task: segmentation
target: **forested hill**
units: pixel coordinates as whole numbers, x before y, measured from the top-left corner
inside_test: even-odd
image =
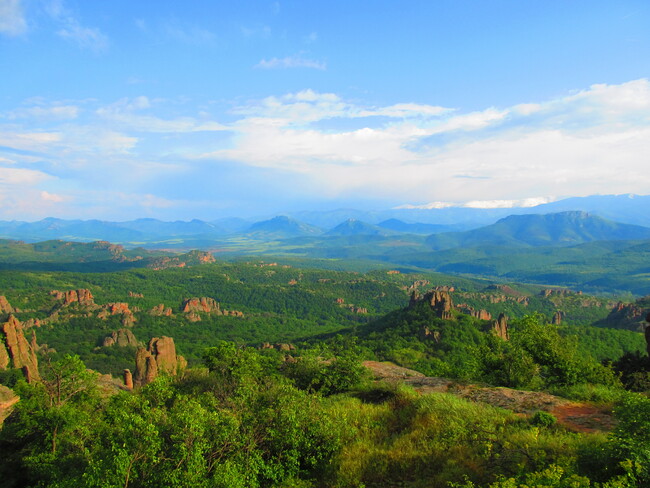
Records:
[[[623,224],[597,217],[585,212],[560,212],[560,213],[541,215],[513,215],[500,220],[495,224],[473,230],[462,232],[435,234],[426,239],[426,243],[434,249],[439,250],[460,247],[469,247],[485,244],[493,246],[547,246],[551,245],[564,246],[596,241],[637,240],[650,239],[650,228],[635,225]]]

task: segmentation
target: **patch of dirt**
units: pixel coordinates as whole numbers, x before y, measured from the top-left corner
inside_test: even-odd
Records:
[[[543,392],[525,391],[502,387],[490,387],[473,384],[464,384],[446,378],[434,377],[427,377],[421,373],[386,362],[367,361],[363,363],[374,375],[376,379],[391,382],[399,382],[411,385],[415,390],[423,394],[435,392],[441,392],[453,394],[469,400],[483,403],[510,410],[516,413],[528,416],[540,410],[553,414],[557,419],[559,424],[567,428],[578,432],[591,433],[599,431],[611,431],[615,425],[615,421],[610,412],[589,404],[575,402]]]

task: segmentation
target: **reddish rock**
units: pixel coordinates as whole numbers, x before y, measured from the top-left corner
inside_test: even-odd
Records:
[[[131,371],[128,369],[124,369],[123,374],[123,379],[125,388],[129,390],[132,390],[134,385],[133,382],[133,377]]]
[[[557,325],[561,325],[562,322],[565,316],[565,312],[557,310],[553,316],[552,320],[552,324]]]
[[[187,366],[186,360],[181,356],[177,356],[173,339],[168,337],[152,338],[149,343],[147,349],[139,348],[136,352],[136,368],[134,378],[134,384],[137,386],[142,386],[153,381],[160,373],[175,375]]]
[[[454,318],[451,312],[453,305],[453,303],[449,292],[445,291],[434,291],[429,292],[422,298],[427,301],[428,301],[432,309],[434,309],[440,318],[448,320]]]
[[[10,305],[5,296],[0,296],[0,313],[13,313],[15,312],[14,308]]]
[[[93,296],[89,289],[80,289],[78,290],[70,290],[63,292],[56,290],[51,291],[50,294],[54,296],[58,300],[63,300],[63,306],[68,306],[73,304],[77,304],[88,306],[95,305]]]
[[[182,313],[198,312],[222,314],[219,305],[213,298],[205,297],[199,298],[192,298],[185,300],[181,306]]]
[[[0,369],[5,369],[8,367],[22,369],[28,381],[39,380],[38,363],[36,353],[37,346],[34,332],[32,336],[32,343],[30,344],[24,336],[22,324],[11,314],[8,320],[2,326],[2,334],[0,337]]]
[[[202,320],[200,315],[198,313],[194,312],[189,312],[186,316],[189,321],[192,322],[198,322]]]
[[[151,309],[149,312],[150,315],[155,316],[168,316],[166,317],[172,316],[172,311],[171,307],[167,307],[166,308],[164,304],[159,304]]]
[[[509,340],[508,327],[508,321],[507,316],[503,313],[501,313],[498,318],[494,323],[492,327],[493,332],[499,337],[506,341]]]
[[[138,293],[130,291],[129,290],[128,295],[129,297],[134,298],[144,298],[144,296],[142,293]]]

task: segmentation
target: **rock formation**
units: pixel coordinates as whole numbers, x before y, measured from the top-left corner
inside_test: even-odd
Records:
[[[435,311],[437,316],[442,319],[451,320],[453,319],[453,315],[451,311],[453,307],[453,302],[447,287],[437,287],[434,289],[421,296],[417,291],[413,291],[410,298],[409,307],[413,307],[420,302],[426,302]]]
[[[220,306],[213,298],[205,297],[199,298],[191,298],[184,301],[181,306],[182,313],[199,312],[221,314]]]
[[[492,318],[491,313],[483,309],[477,310],[472,307],[465,305],[458,305],[458,308],[461,312],[481,320],[491,320]]]
[[[175,375],[180,371],[184,370],[187,365],[186,360],[181,356],[176,355],[175,345],[172,338],[164,336],[160,338],[152,338],[149,343],[147,349],[140,347],[136,352],[136,368],[133,383],[137,386],[142,386],[151,382],[161,373]]]
[[[136,321],[132,310],[129,309],[129,304],[122,302],[118,302],[114,303],[109,303],[104,306],[104,310],[98,314],[98,318],[102,319],[106,319],[108,316],[122,314],[122,323],[125,327],[129,327],[133,325]]]
[[[22,324],[11,314],[8,320],[2,326],[0,337],[0,369],[15,368],[22,369],[28,382],[39,379],[38,364],[36,353],[37,346],[34,332],[32,332],[32,340],[31,345],[24,336]]]
[[[138,347],[138,342],[135,336],[131,330],[123,328],[113,332],[108,336],[103,339],[102,346],[105,347],[110,347],[115,345],[119,347],[124,347],[131,346]]]
[[[553,316],[552,320],[552,324],[557,325],[561,325],[562,322],[565,317],[565,312],[557,310]]]
[[[172,311],[171,307],[167,307],[166,308],[164,304],[159,304],[151,309],[149,312],[150,315],[155,316],[164,316],[168,317],[172,315]]]
[[[129,390],[132,390],[134,385],[133,383],[133,379],[131,371],[128,369],[124,369],[123,374],[123,379],[125,388]]]
[[[5,296],[0,296],[0,313],[13,313],[15,312],[14,308],[10,305]]]
[[[128,295],[129,297],[134,298],[144,298],[144,294],[142,293],[138,293],[130,291],[129,290]]]
[[[493,324],[492,329],[496,335],[504,340],[509,340],[508,327],[508,321],[507,316],[503,313],[501,313],[498,318]]]
[[[647,298],[637,300],[637,303],[628,303],[618,302],[613,308],[607,317],[597,324],[615,328],[622,328],[632,330],[643,331],[646,325],[643,319],[647,312]]]
[[[57,300],[63,300],[63,306],[68,306],[76,303],[87,306],[95,305],[93,296],[89,289],[80,289],[78,290],[70,290],[63,292],[56,290],[51,291],[50,295],[54,296]]]

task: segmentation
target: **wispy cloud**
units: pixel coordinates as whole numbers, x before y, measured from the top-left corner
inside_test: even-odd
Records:
[[[27,24],[22,6],[21,0],[0,0],[0,34],[6,35],[12,37],[18,36],[24,34],[27,30]]]
[[[5,116],[9,120],[20,119],[51,120],[68,120],[77,118],[79,114],[80,110],[78,106],[70,105],[61,105],[41,106],[22,107],[8,112]]]
[[[67,8],[62,0],[52,0],[46,4],[46,10],[54,21],[58,23],[60,27],[56,34],[60,37],[76,44],[83,49],[88,49],[98,53],[102,52],[108,49],[109,43],[108,37],[98,28],[84,26],[76,17],[71,10]]]
[[[326,62],[309,59],[298,55],[296,56],[289,56],[282,58],[275,57],[270,59],[263,59],[254,67],[261,69],[279,69],[300,68],[304,68],[320,70],[327,70]]]

